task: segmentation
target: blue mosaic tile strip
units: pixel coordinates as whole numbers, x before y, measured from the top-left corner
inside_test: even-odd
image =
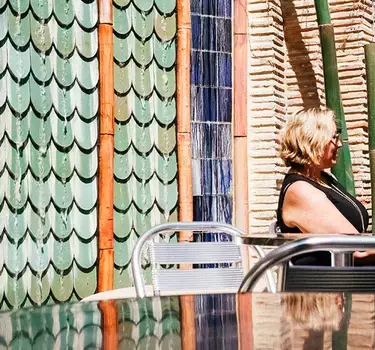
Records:
[[[215,16],[231,18],[232,14],[232,0],[191,0],[191,12],[194,14],[198,14]]]
[[[231,223],[233,207],[232,194],[232,22],[231,18],[232,0],[191,0],[192,24],[191,85],[193,184],[193,218],[197,221],[214,221]],[[230,328],[230,320],[235,316],[235,298],[218,296],[196,296],[196,313],[203,316],[196,319],[196,327],[208,329],[204,337],[196,340],[197,349],[228,349],[237,347],[237,329]],[[230,238],[226,234],[208,233],[196,235],[195,239],[201,241],[226,241]],[[216,315],[213,311],[213,305],[220,305],[227,317]],[[200,267],[213,268],[214,264],[206,264]]]
[[[232,34],[231,1],[225,0],[194,0],[191,2],[192,22],[191,82],[192,128],[192,142],[194,202],[194,220],[211,220],[232,223],[232,87]],[[206,234],[204,239],[210,240],[219,238],[215,235]]]

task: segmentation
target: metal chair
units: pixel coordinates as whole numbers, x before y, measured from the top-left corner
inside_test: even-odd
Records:
[[[145,297],[145,286],[142,276],[141,259],[143,247],[149,242],[152,271],[152,281],[155,295],[180,294],[225,293],[232,293],[237,291],[244,275],[240,249],[241,237],[245,232],[227,224],[214,222],[178,222],[163,224],[153,227],[140,237],[133,251],[131,264],[135,288],[137,297]],[[197,231],[220,232],[228,234],[233,238],[232,242],[200,242],[156,243],[152,239],[155,235],[175,232],[176,231]],[[230,264],[230,267],[214,268],[172,269],[161,269],[160,264],[222,264]],[[267,277],[269,286],[275,290],[275,284],[270,273]],[[256,251],[258,256],[263,252],[258,247]]]
[[[241,253],[241,237],[245,232],[227,224],[212,222],[179,222],[159,225],[146,232],[137,242],[134,248],[131,262],[135,287],[122,288],[93,294],[81,300],[82,302],[141,297],[159,295],[192,294],[236,292],[243,278],[244,273],[242,268]],[[155,235],[172,233],[185,230],[198,231],[225,232],[233,237],[233,242],[212,242],[163,243],[154,243],[153,239]],[[191,264],[198,263],[202,264],[209,263],[230,263],[235,266],[228,268],[199,269],[181,270],[159,270],[160,264],[180,264],[182,263]],[[152,265],[153,285],[144,285],[142,276],[141,257],[143,249],[148,244]],[[270,271],[266,271],[266,280],[268,291],[276,292],[276,283]],[[258,258],[262,258],[265,254],[262,248],[257,246],[251,246]]]
[[[375,293],[375,266],[356,267],[352,266],[347,253],[357,250],[375,249],[375,237],[365,236],[329,236],[321,235],[302,239],[290,242],[275,249],[258,261],[248,273],[241,284],[238,292],[243,292],[252,291],[254,287],[263,274],[269,269],[277,265],[284,264],[283,274],[279,278],[279,290],[289,292],[354,292],[359,293],[363,292],[370,293]],[[289,262],[291,258],[304,253],[309,253],[316,251],[330,251],[334,254],[333,266],[295,266]]]

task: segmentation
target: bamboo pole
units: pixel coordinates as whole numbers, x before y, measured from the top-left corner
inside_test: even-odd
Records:
[[[253,331],[252,312],[252,293],[240,293],[236,295],[236,313],[238,328],[238,350],[252,350],[254,347]]]
[[[337,129],[341,129],[343,146],[339,153],[337,163],[332,170],[334,174],[342,185],[353,195],[355,195],[355,189],[348,139],[345,117],[342,102],[339,82],[334,33],[334,29],[331,20],[329,9],[328,0],[315,0],[315,5],[320,36],[324,75],[324,79],[326,99],[327,106],[335,112]]]
[[[375,224],[374,220],[375,216],[375,43],[365,45],[365,51],[366,73],[367,81],[368,113],[368,128],[370,165],[371,185],[371,196],[372,218],[372,233],[375,233]]]
[[[234,94],[234,219],[236,227],[240,228],[247,232],[249,223],[248,220],[249,215],[248,210],[248,179],[247,156],[247,63],[247,55],[248,51],[247,38],[247,25],[246,0],[234,0],[234,53],[233,51],[234,60],[233,64],[234,68],[234,84],[233,88]]]
[[[103,341],[103,350],[112,350],[118,348],[118,331],[117,333],[118,325],[118,318],[116,306],[114,300],[99,301],[99,308],[101,311],[103,316],[102,319]]]
[[[190,62],[191,40],[190,0],[177,0],[177,65],[176,69],[177,79],[177,142],[178,164],[178,179],[179,201],[179,221],[193,221],[193,203],[192,180],[192,158],[191,145],[190,90]],[[193,238],[191,233],[181,232],[179,237],[180,241],[191,241]]]
[[[114,139],[114,88],[113,65],[113,37],[112,14],[112,0],[101,0],[99,3],[99,78],[100,88],[99,92],[100,106],[100,111],[99,132],[100,136],[99,145],[99,252],[98,291],[101,292],[113,289],[114,269],[113,236],[113,204],[114,200],[113,189],[114,188],[113,179]]]
[[[190,94],[190,65],[191,43],[191,29],[190,0],[177,0],[177,65],[176,69],[177,81],[177,140],[178,174],[179,206],[179,221],[193,221],[193,202],[192,177],[191,127]],[[195,350],[196,347],[194,303],[194,296],[180,296],[181,334],[182,350]],[[180,232],[179,237],[179,241],[193,241],[193,236],[191,232]],[[181,266],[181,268],[191,268],[191,266]]]
[[[234,115],[233,127],[234,133],[234,149],[233,154],[234,162],[234,166],[233,170],[234,174],[234,226],[243,229],[246,233],[249,227],[248,196],[248,178],[247,145],[248,141],[247,136],[247,55],[248,51],[247,38],[247,23],[246,0],[234,0],[234,43],[233,56],[234,76],[233,89],[234,109],[233,107]],[[248,262],[247,248],[245,254],[243,261]],[[249,266],[244,266],[246,272]]]
[[[247,150],[248,146],[247,129],[247,78],[248,74],[247,69],[247,56],[248,52],[247,37],[247,25],[246,0],[234,0],[234,46],[233,51],[234,80],[233,85],[234,107],[234,120],[233,124],[234,136],[234,149],[233,153],[234,161],[234,222],[235,226],[242,229],[247,233],[249,228],[248,195],[248,157]],[[238,331],[238,348],[241,350],[249,350],[253,348],[252,331],[252,299],[251,294],[239,294],[236,301],[237,307]],[[250,267],[250,256],[248,247],[242,247],[241,251],[244,271],[248,271]]]
[[[343,350],[348,348],[348,331],[352,310],[352,297],[351,293],[344,293],[343,297],[345,301],[345,308],[343,317],[340,323],[340,328],[337,330],[332,332],[332,349]]]
[[[99,200],[99,248],[98,283],[98,291],[101,292],[114,289],[114,283],[113,216],[114,192],[113,174],[114,150],[114,104],[113,31],[112,0],[99,0],[99,94],[100,108],[99,131]],[[99,306],[103,314],[103,345],[104,350],[116,349],[118,344],[117,311],[113,301],[101,301]]]

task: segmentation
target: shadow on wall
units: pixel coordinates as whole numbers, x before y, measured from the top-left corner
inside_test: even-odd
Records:
[[[298,16],[296,12],[294,1],[287,1],[283,0],[281,3],[281,8],[284,21],[284,33],[287,52],[292,71],[295,73],[298,90],[301,94],[303,108],[320,107],[320,101],[317,87],[317,83],[315,75],[308,52],[308,51],[302,38],[302,29],[298,20]]]

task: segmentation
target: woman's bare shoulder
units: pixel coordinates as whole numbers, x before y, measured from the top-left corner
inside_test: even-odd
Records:
[[[295,181],[288,189],[286,193],[283,205],[282,217],[285,224],[290,227],[298,227],[302,232],[329,233],[356,233],[357,231],[353,225],[348,221],[328,198],[324,192],[305,181]]]
[[[321,201],[323,199],[327,199],[325,193],[306,181],[296,181],[290,185],[287,191],[285,196],[285,200],[291,204],[297,204],[295,205],[303,204],[305,205],[309,203],[313,203],[317,201]]]

